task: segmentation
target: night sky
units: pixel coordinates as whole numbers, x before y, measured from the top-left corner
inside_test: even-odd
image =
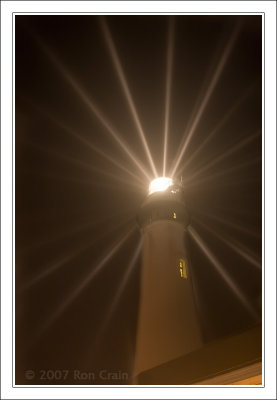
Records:
[[[120,137],[153,179],[153,174],[103,33],[103,24],[107,24],[125,76],[158,173],[162,176],[165,116],[168,38],[172,38],[172,69],[170,95],[167,165],[169,171],[185,141],[230,40],[237,31],[237,36],[182,158],[176,176],[184,181],[187,206],[191,216],[191,225],[261,316],[262,273],[260,268],[262,257],[262,17],[257,15],[177,15],[115,15],[104,18],[94,15],[16,15],[15,20],[15,252],[16,306],[16,384],[91,384],[91,381],[75,382],[72,378],[40,381],[39,374],[31,381],[24,376],[26,370],[46,370],[125,371],[131,374],[134,352],[139,289],[140,257],[133,267],[115,307],[109,313],[141,236],[135,217],[147,193],[149,182],[95,114],[87,101],[99,110],[105,120]],[[243,331],[258,322],[243,306],[190,235],[188,245],[200,318],[206,343]],[[134,227],[131,235],[56,318],[57,311],[119,242]],[[120,379],[112,383],[126,384]]]

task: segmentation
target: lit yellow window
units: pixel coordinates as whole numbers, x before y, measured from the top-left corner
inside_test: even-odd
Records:
[[[179,261],[179,265],[180,277],[184,279],[187,279],[187,274],[186,261],[184,259],[180,259]]]
[[[176,219],[176,216],[177,218],[175,211],[173,214],[173,218]]]

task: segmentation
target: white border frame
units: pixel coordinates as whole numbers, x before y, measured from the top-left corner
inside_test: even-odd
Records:
[[[4,399],[75,398],[144,398],[200,398],[241,398],[266,399],[275,398],[276,363],[272,356],[276,354],[276,252],[276,229],[272,221],[276,221],[276,119],[276,3],[272,1],[228,1],[224,2],[212,1],[165,1],[161,2],[151,1],[69,1],[2,1],[1,6],[1,108],[1,179],[2,206],[1,211],[1,247],[2,251],[1,258],[2,269],[1,273],[2,341],[2,358],[1,362],[2,378],[2,395]],[[12,13],[69,13],[124,13],[128,12],[133,13],[193,13],[201,9],[203,14],[265,13],[265,61],[263,65],[265,76],[265,112],[263,117],[266,129],[266,139],[263,131],[263,148],[265,152],[265,177],[263,189],[267,189],[264,206],[265,210],[265,233],[266,241],[263,249],[267,266],[267,273],[264,277],[266,286],[264,300],[267,305],[264,316],[267,326],[264,340],[265,344],[266,376],[265,387],[235,387],[225,386],[209,387],[190,386],[160,387],[104,386],[100,387],[86,386],[49,386],[45,387],[37,386],[12,387],[11,373],[12,369],[12,314],[11,280],[12,276],[12,231],[11,216],[13,212],[12,193],[12,137],[11,133],[14,126],[12,108],[12,79],[13,75],[12,54]]]

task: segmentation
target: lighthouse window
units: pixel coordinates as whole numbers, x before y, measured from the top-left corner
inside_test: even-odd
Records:
[[[179,265],[180,277],[184,279],[187,279],[187,274],[186,261],[184,259],[180,259],[179,261]]]

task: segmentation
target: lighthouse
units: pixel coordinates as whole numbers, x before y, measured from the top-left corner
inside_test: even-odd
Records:
[[[138,213],[137,218],[143,237],[142,261],[140,283],[140,294],[136,340],[136,349],[134,367],[134,376],[191,352],[202,346],[201,332],[194,298],[192,276],[187,252],[186,237],[186,229],[189,224],[189,215],[186,207],[184,190],[181,182],[165,177],[154,179],[150,184],[149,192]]]

